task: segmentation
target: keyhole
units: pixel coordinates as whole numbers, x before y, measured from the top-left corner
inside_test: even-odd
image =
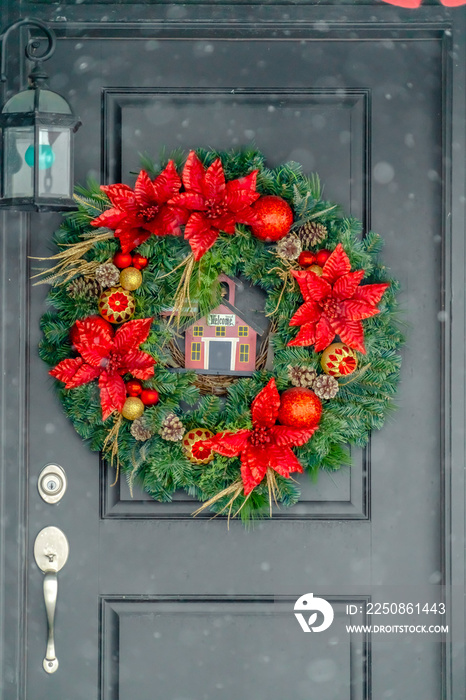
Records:
[[[47,487],[49,491],[53,491],[57,488],[57,484],[55,481],[51,480],[47,482]]]

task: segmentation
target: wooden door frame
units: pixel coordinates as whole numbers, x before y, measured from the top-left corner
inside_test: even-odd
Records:
[[[443,106],[442,111],[444,268],[441,272],[443,280],[443,337],[441,359],[443,368],[442,479],[442,557],[446,601],[451,632],[443,657],[443,698],[450,700],[464,696],[466,689],[464,659],[465,522],[464,483],[465,448],[464,441],[465,409],[464,382],[465,352],[464,292],[465,286],[465,227],[464,204],[466,189],[465,166],[466,8],[447,9],[433,4],[409,11],[374,2],[356,6],[340,4],[339,0],[318,5],[256,6],[199,3],[181,8],[176,4],[112,4],[108,2],[57,6],[46,0],[35,2],[7,0],[3,18],[5,25],[25,16],[51,22],[60,36],[72,37],[91,34],[97,37],[106,32],[116,36],[130,36],[143,28],[144,35],[156,37],[160,31],[197,30],[200,39],[229,29],[229,17],[242,27],[243,35],[251,28],[263,27],[265,33],[279,24],[303,28],[321,40],[323,32],[343,37],[353,29],[373,37],[402,28],[421,38],[428,33],[437,32],[443,46]],[[23,700],[26,659],[26,573],[32,558],[31,543],[27,539],[27,485],[29,477],[27,434],[28,378],[28,357],[37,351],[28,345],[28,242],[32,234],[30,214],[1,213],[0,270],[1,278],[0,331],[1,353],[0,494],[0,629],[0,700]],[[18,41],[10,56],[9,75],[19,75],[24,86],[23,42]],[[102,21],[102,14],[118,18],[118,22]],[[13,78],[8,87],[14,91],[18,89],[18,81]]]

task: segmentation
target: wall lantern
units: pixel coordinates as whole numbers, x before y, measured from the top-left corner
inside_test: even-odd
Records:
[[[56,45],[56,37],[53,31],[41,21],[24,19],[9,26],[0,37],[1,45],[1,82],[6,82],[6,45],[8,37],[12,30],[25,25],[38,27],[44,32],[48,40],[48,47],[39,57],[35,55],[40,46],[38,38],[30,38],[25,49],[26,58],[35,63],[29,76],[28,88],[11,97],[4,105],[0,113],[1,143],[1,179],[0,208],[27,211],[60,211],[77,208],[72,199],[73,191],[73,134],[81,124],[74,115],[68,103],[62,96],[46,88],[47,75],[41,64],[53,55]]]

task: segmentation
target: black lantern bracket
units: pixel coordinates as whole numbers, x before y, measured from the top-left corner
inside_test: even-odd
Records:
[[[0,111],[1,149],[2,158],[1,173],[0,208],[28,211],[64,211],[76,208],[73,198],[73,135],[82,123],[76,118],[67,100],[47,87],[46,83],[48,76],[42,64],[54,54],[57,42],[55,32],[42,21],[25,18],[10,25],[0,36],[1,47],[0,64],[0,82],[6,83],[6,48],[8,38],[13,31],[21,27],[34,27],[41,30],[47,39],[47,47],[39,52],[42,42],[38,37],[30,37],[24,50],[26,58],[34,64],[28,78],[28,87],[7,100]]]

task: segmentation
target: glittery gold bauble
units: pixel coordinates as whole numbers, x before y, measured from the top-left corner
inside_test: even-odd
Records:
[[[127,267],[121,271],[119,281],[120,279],[120,285],[126,290],[131,291],[135,290],[141,286],[142,282],[142,276],[141,271],[134,267]]]
[[[314,272],[317,276],[321,277],[323,273],[323,269],[319,266],[320,265],[314,264],[307,268],[308,271],[310,271]]]
[[[214,452],[210,449],[199,446],[196,448],[196,443],[202,440],[205,440],[213,436],[212,432],[203,428],[194,428],[186,433],[182,442],[183,452],[189,461],[195,464],[206,464],[214,459]]]
[[[132,316],[135,310],[135,302],[130,292],[120,287],[113,287],[103,292],[99,299],[98,307],[100,315],[109,322],[116,324],[122,323],[129,320]]]
[[[357,356],[354,350],[350,348],[345,344],[341,343],[334,343],[324,350],[321,360],[321,365],[325,374],[336,377],[345,376],[353,373],[357,367]]]
[[[142,401],[137,397],[128,397],[125,401],[122,412],[123,417],[129,420],[133,420],[137,419],[141,417],[144,411],[144,405]]]

